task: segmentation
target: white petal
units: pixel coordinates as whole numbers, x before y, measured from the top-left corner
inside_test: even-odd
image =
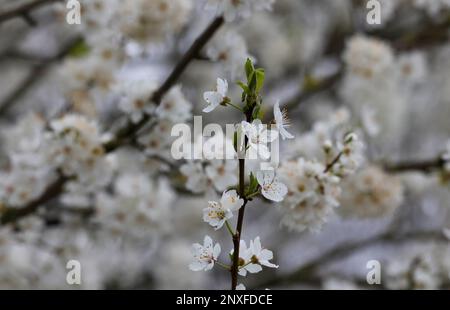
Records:
[[[274,106],[274,111],[273,109],[274,117],[274,118],[277,124],[281,124],[283,120],[282,114],[280,109],[279,106],[279,101],[277,101]]]
[[[260,260],[261,265],[271,268],[278,268],[279,266],[275,264],[271,263],[270,262],[261,260],[261,262]]]
[[[227,80],[225,80],[218,78],[217,81],[217,92],[221,94],[224,98],[225,97],[228,90],[228,84]]]
[[[211,238],[207,235],[204,238],[204,246],[205,248],[210,247],[212,247],[213,242]]]
[[[206,271],[211,270],[214,266],[214,262],[213,261],[207,265],[204,269]]]
[[[267,146],[263,144],[260,144],[255,146],[257,148],[257,152],[261,159],[266,159],[270,158],[270,152]]]
[[[275,130],[264,130],[262,133],[260,141],[263,143],[268,143],[272,142],[277,139],[278,135],[278,132]]]
[[[259,185],[263,186],[267,184],[271,184],[273,181],[275,177],[275,172],[272,170],[260,170],[262,171],[258,171],[256,175]]]
[[[213,253],[213,258],[216,259],[217,259],[221,252],[221,248],[219,243],[218,243],[214,246]]]
[[[258,257],[261,261],[268,261],[272,259],[273,259],[273,252],[269,250],[265,249],[261,250]]]
[[[253,273],[257,273],[261,271],[262,271],[262,267],[260,265],[256,264],[250,264],[245,267],[245,268],[248,272]]]
[[[215,105],[211,104],[209,105],[202,110],[205,113],[209,113],[213,111],[218,105]]]
[[[246,290],[246,288],[242,283],[236,286],[236,290]]]
[[[244,276],[244,278],[247,274],[247,270],[244,268],[243,268],[239,270],[238,273],[240,276]]]
[[[253,254],[257,255],[258,254],[260,253],[262,249],[259,235],[258,237],[256,237],[252,243],[253,249]]]
[[[195,271],[199,271],[204,269],[204,264],[200,263],[202,262],[196,261],[189,264],[189,266],[190,270]]]
[[[279,131],[281,136],[283,140],[286,139],[292,139],[295,137],[287,131],[282,125],[280,128],[279,126]]]

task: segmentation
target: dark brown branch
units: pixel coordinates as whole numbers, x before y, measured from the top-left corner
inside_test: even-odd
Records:
[[[233,260],[232,265],[230,270],[231,274],[231,290],[236,290],[238,277],[239,265],[240,239],[241,241],[243,223],[245,212],[245,208],[247,204],[248,200],[245,194],[245,155],[244,158],[239,159],[239,196],[244,200],[244,204],[239,210],[237,223],[235,233],[232,238],[233,244]],[[252,110],[246,113],[246,122],[253,122]],[[246,135],[244,142],[244,149],[246,149],[248,144],[248,138]]]
[[[48,202],[61,193],[63,189],[66,179],[61,177],[50,185],[44,193],[38,198],[29,203],[26,207],[20,208],[8,208],[2,215],[0,219],[0,224],[7,224],[34,213],[44,204]]]
[[[30,2],[22,5],[16,8],[2,12],[0,12],[0,24],[9,20],[16,18],[23,18],[29,23],[33,24],[32,20],[30,16],[30,12],[46,5],[54,3],[64,1],[62,0],[35,0],[37,1]]]
[[[194,42],[175,67],[168,77],[160,87],[153,95],[150,101],[158,105],[161,101],[164,95],[173,87],[185,70],[191,61],[195,59],[195,58],[223,24],[224,22],[223,16],[216,18]],[[134,135],[146,125],[150,118],[150,115],[145,115],[141,121],[135,124],[129,121],[125,126],[116,133],[116,138],[105,145],[105,149],[109,152],[114,150],[122,144],[124,139],[128,138]]]
[[[398,172],[396,173],[403,172],[412,171],[433,172],[431,171],[442,169],[445,163],[440,157],[436,159],[419,161],[408,161],[396,163],[390,163],[384,165],[384,169],[388,172]]]
[[[166,80],[156,92],[154,96],[150,99],[158,105],[165,94],[177,81],[189,64],[214,35],[224,22],[223,17],[217,17],[195,41],[179,62]],[[0,223],[8,223],[20,218],[28,215],[34,212],[39,206],[58,196],[62,193],[63,187],[66,180],[64,178],[60,178],[57,182],[58,186],[54,184],[49,187],[40,197],[26,206],[20,209],[20,212],[12,209],[5,212],[0,218]],[[147,124],[151,116],[146,115],[143,120],[136,124],[129,122],[117,133],[112,141],[104,145],[106,152],[111,152],[124,143],[126,138],[131,137]]]

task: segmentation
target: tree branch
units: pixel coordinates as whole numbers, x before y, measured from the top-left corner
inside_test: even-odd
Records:
[[[427,160],[419,161],[409,161],[394,163],[390,163],[384,164],[384,169],[388,172],[396,172],[398,173],[410,171],[416,171],[429,172],[444,168],[445,162],[441,157],[436,159]]]
[[[354,253],[377,243],[386,242],[394,244],[399,244],[411,241],[438,241],[449,242],[442,233],[433,231],[425,232],[413,232],[397,236],[391,232],[387,232],[367,239],[351,243],[345,243],[335,248],[328,250],[321,254],[319,258],[308,263],[302,266],[292,273],[285,275],[276,276],[272,278],[257,284],[253,287],[262,288],[278,285],[287,285],[297,283],[307,282],[321,278],[317,276],[317,274],[323,266],[347,257]]]
[[[0,24],[9,20],[16,18],[24,18],[29,23],[30,23],[30,14],[32,11],[37,9],[43,6],[51,4],[58,2],[62,2],[64,0],[35,0],[35,1],[24,4],[16,8],[11,9],[3,12],[0,12]]]
[[[169,89],[174,85],[190,63],[200,51],[209,41],[217,31],[224,23],[223,17],[217,17],[194,42],[175,67],[170,75],[152,97],[151,101],[159,104],[162,98]],[[44,204],[50,200],[55,198],[61,194],[66,180],[64,177],[62,177],[49,187],[41,196],[24,207],[19,209],[8,209],[0,216],[0,223],[9,223],[32,213],[38,208],[40,204]],[[106,152],[112,152],[122,144],[126,138],[132,136],[144,127],[150,118],[147,114],[140,123],[134,124],[128,121],[127,125],[119,131],[111,142],[105,144],[104,148]]]
[[[11,108],[14,104],[16,102],[25,96],[28,90],[35,85],[38,81],[37,77],[41,77],[53,63],[60,61],[64,58],[69,54],[73,47],[80,43],[82,39],[81,37],[76,37],[65,44],[59,53],[54,56],[50,58],[45,60],[45,62],[35,65],[24,79],[5,99],[0,102],[0,116],[4,114],[7,110]]]
[[[166,80],[153,95],[149,100],[157,105],[159,105],[163,97],[178,80],[192,60],[198,55],[202,49],[209,41],[223,24],[224,22],[223,17],[217,17],[194,42],[192,45],[180,60]],[[115,138],[105,145],[105,150],[109,152],[113,151],[123,143],[123,140],[135,134],[146,125],[150,118],[150,115],[145,115],[141,121],[135,124],[129,121],[128,123],[117,132]]]
[[[18,219],[22,218],[36,212],[42,205],[48,202],[57,196],[62,192],[64,185],[67,179],[63,177],[60,177],[48,187],[42,195],[36,199],[32,201],[26,206],[22,208],[9,208],[4,211],[0,219],[0,224],[6,224],[14,222]]]

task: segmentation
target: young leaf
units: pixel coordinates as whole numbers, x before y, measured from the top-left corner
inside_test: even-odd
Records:
[[[251,76],[255,69],[251,59],[249,58],[247,58],[247,60],[245,64],[245,70],[248,83],[249,82],[251,78]]]
[[[255,70],[250,76],[250,77],[249,81],[248,86],[251,92],[256,92],[257,83],[257,79],[256,72]]]
[[[237,84],[238,85],[241,87],[246,94],[250,94],[250,90],[247,85],[240,81],[238,81]]]
[[[255,89],[258,94],[262,88],[263,88],[265,79],[265,73],[264,69],[260,69],[262,68],[255,70],[256,82],[256,87]]]

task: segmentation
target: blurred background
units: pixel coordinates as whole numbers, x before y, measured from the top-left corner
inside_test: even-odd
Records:
[[[287,109],[295,139],[281,144],[281,162],[301,157],[315,158],[321,135],[342,123],[358,130],[366,144],[366,162],[355,175],[343,181],[339,207],[317,220],[319,224],[309,229],[290,229],[281,224],[284,208],[259,199],[247,207],[243,237],[247,240],[260,236],[264,246],[274,252],[274,262],[281,266],[242,279],[248,289],[448,289],[450,285],[450,202],[449,165],[441,160],[450,138],[450,0],[381,0],[381,24],[368,25],[366,0],[276,0],[271,10],[257,11],[248,17],[226,22],[189,64],[166,103],[167,113],[157,112],[160,117],[152,128],[143,128],[137,149],[130,140],[111,152],[103,150],[93,166],[75,165],[69,155],[63,159],[47,154],[60,146],[53,135],[62,134],[67,123],[74,122],[87,137],[90,145],[98,145],[124,124],[124,114],[142,116],[130,102],[153,92],[165,79],[192,43],[216,16],[214,10],[205,10],[205,1],[183,0],[81,0],[81,25],[68,25],[66,1],[0,0],[0,208],[2,215],[0,231],[0,289],[224,289],[229,287],[229,273],[217,268],[210,272],[193,272],[189,270],[191,243],[202,241],[205,233],[220,241],[224,257],[233,244],[225,231],[214,232],[201,218],[211,190],[197,191],[186,185],[187,176],[180,172],[181,163],[170,158],[171,125],[181,122],[191,124],[193,115],[203,115],[203,123],[233,124],[240,122],[241,116],[231,108],[204,115],[203,93],[214,88],[216,77],[228,78],[231,98],[239,98],[239,88],[232,84],[244,76],[243,65],[248,56],[265,70],[264,109],[269,115],[276,100]],[[79,260],[82,268],[82,285],[68,285],[66,263],[72,259]],[[367,263],[375,259],[381,263],[381,285],[367,285]],[[57,175],[61,169],[78,177],[61,185]],[[82,119],[58,121],[68,115],[76,115]],[[167,103],[176,100],[174,109]]]

